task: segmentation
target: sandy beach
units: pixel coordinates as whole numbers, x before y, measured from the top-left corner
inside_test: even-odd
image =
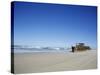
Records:
[[[29,73],[44,72],[58,71],[62,71],[75,70],[79,70],[92,69],[96,69],[97,67],[97,54],[96,50],[92,50],[88,51],[79,52],[71,53],[73,52],[65,53],[61,52],[60,54],[60,52],[48,53],[41,53],[43,52],[39,53],[40,52],[34,53],[15,53],[14,58],[14,69],[15,73],[14,71],[15,74],[24,73]]]

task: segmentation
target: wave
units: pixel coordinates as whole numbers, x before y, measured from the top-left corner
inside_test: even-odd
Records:
[[[24,45],[26,46],[18,45],[14,45],[10,47],[13,49],[11,50],[15,50],[12,52],[17,53],[25,53],[38,52],[67,52],[71,50],[69,48],[59,47],[38,47],[40,46],[35,47]]]

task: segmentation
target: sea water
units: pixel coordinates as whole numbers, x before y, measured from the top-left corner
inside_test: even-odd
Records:
[[[70,52],[72,50],[70,49],[65,49],[61,50],[63,49],[59,50],[61,49],[57,50],[56,49],[48,50],[44,49],[38,50],[34,50],[22,49],[15,49],[13,50],[12,51],[12,52],[17,53],[28,53],[41,52],[65,52],[63,53]]]

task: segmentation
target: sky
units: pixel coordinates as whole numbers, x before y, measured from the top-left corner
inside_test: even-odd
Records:
[[[43,47],[47,46],[52,47],[69,47],[76,44],[81,42],[86,44],[87,45],[91,46],[92,48],[96,48],[97,44],[97,10],[96,6],[86,6],[72,5],[54,4],[39,3],[23,2],[14,2],[14,38],[14,44],[17,45],[25,45],[38,46]]]

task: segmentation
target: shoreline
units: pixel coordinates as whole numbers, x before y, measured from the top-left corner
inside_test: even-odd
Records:
[[[30,54],[34,53],[32,54],[37,53],[73,53],[71,50],[61,51],[33,51],[35,50],[31,51],[25,50],[25,53],[22,49],[21,52],[19,52],[21,51],[17,52],[13,50],[11,53],[18,54]],[[85,52],[83,51],[75,51],[74,53],[81,52]],[[88,51],[98,51],[96,50],[85,50]]]

